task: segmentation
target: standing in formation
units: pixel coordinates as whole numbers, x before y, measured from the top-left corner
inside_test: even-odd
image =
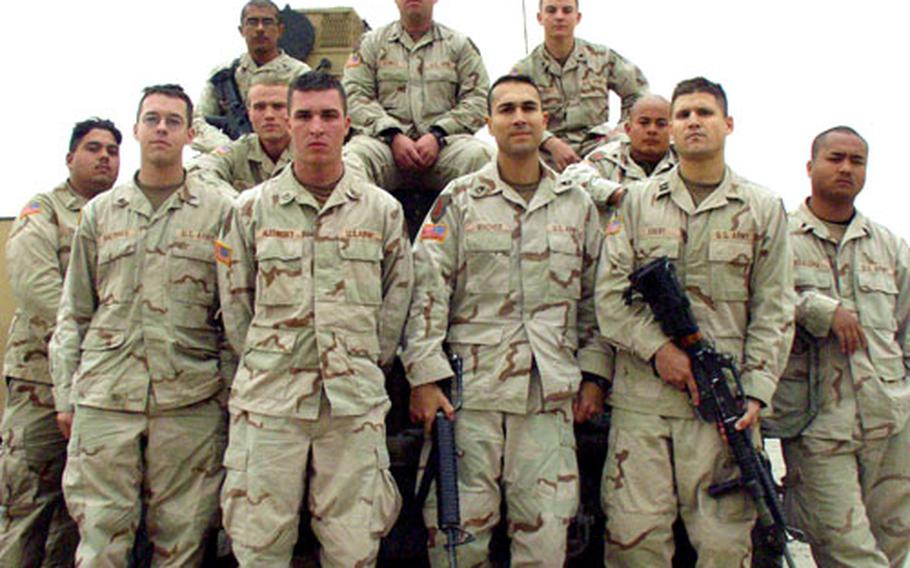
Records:
[[[78,525],[80,538],[75,564],[85,567],[125,565],[143,512],[156,566],[199,565],[205,536],[216,527],[226,429],[222,398],[227,386],[221,367],[222,326],[217,318],[219,312],[213,244],[233,197],[195,177],[187,177],[182,162],[182,150],[192,139],[192,102],[178,85],[162,85],[146,88],[140,102],[134,132],[141,154],[140,168],[130,182],[101,194],[84,207],[75,233],[56,326],[50,345],[57,419],[69,442],[63,484],[67,507]]]
[[[465,36],[432,20],[435,0],[396,0],[400,15],[400,20],[366,34],[346,65],[343,84],[349,96],[353,126],[358,134],[347,145],[345,151],[351,163],[373,183],[391,193],[403,187],[420,191],[438,192],[451,180],[479,169],[490,160],[491,152],[487,145],[472,135],[484,125],[484,109],[489,81],[481,55],[472,41]]]
[[[198,158],[192,169],[206,171],[240,191],[249,189],[278,174],[291,160],[289,121],[287,104],[288,78],[266,71],[256,73],[252,79],[247,100],[247,108],[252,126],[253,132]]]
[[[476,540],[458,548],[458,557],[468,567],[488,563],[490,537],[500,517],[501,488],[505,494],[513,565],[560,566],[566,557],[566,529],[578,504],[578,475],[573,432],[573,410],[587,417],[602,408],[602,401],[583,396],[576,400],[583,375],[593,383],[608,377],[608,358],[598,343],[593,301],[595,268],[601,241],[596,209],[587,194],[571,182],[557,183],[555,174],[540,161],[538,146],[546,123],[538,89],[527,76],[504,76],[490,90],[488,126],[498,145],[497,159],[475,173],[452,182],[438,198],[419,233],[415,249],[415,290],[402,358],[412,387],[411,412],[414,419],[430,423],[440,407],[453,420],[453,408],[436,383],[453,376],[443,349],[446,345],[464,361],[464,401],[455,423],[462,525]],[[435,508],[431,499],[423,512],[430,531],[430,556],[433,566],[445,566],[444,535],[436,530]],[[598,392],[596,388],[581,388],[584,395]]]
[[[774,194],[734,174],[724,160],[725,138],[733,131],[733,119],[728,115],[726,97],[720,86],[700,77],[678,83],[672,99],[672,132],[680,160],[678,168],[629,189],[616,216],[606,228],[597,279],[597,314],[601,332],[617,348],[616,369],[609,401],[612,408],[612,422],[601,488],[607,520],[606,563],[611,566],[669,566],[673,553],[671,525],[680,514],[702,566],[747,566],[751,554],[750,531],[755,520],[755,508],[743,491],[716,499],[708,495],[708,485],[737,476],[737,470],[714,424],[700,420],[692,408],[698,399],[689,357],[665,335],[645,307],[627,305],[623,298],[630,274],[649,260],[665,256],[673,262],[703,333],[740,366],[748,408],[736,426],[741,429],[755,425],[761,408],[769,405],[791,344],[793,312],[792,270],[783,204]]]
[[[241,566],[287,566],[291,562],[306,484],[313,530],[321,545],[321,565],[329,568],[375,565],[381,537],[392,528],[402,501],[390,472],[384,420],[390,405],[382,372],[392,364],[406,318],[412,286],[411,254],[400,203],[344,166],[341,151],[350,126],[344,90],[337,79],[317,71],[301,75],[292,85],[288,96],[294,162],[277,177],[240,196],[216,246],[225,323],[230,344],[242,355],[230,398],[230,443],[224,458],[227,475],[221,496],[225,527]]]
[[[536,47],[532,53],[515,65],[512,72],[530,76],[541,91],[544,111],[549,114],[549,123],[541,144],[542,155],[548,164],[558,172],[579,161],[607,139],[611,133],[607,123],[609,112],[609,91],[615,92],[622,100],[622,120],[624,120],[636,99],[647,91],[649,85],[640,70],[613,50],[575,37],[574,31],[581,19],[577,0],[540,0],[537,19],[544,29],[544,43]]]
[[[66,161],[69,178],[50,192],[38,194],[30,199],[14,223],[6,245],[6,263],[17,308],[12,321],[4,359],[4,376],[7,382],[8,396],[0,433],[0,566],[67,566],[72,564],[78,537],[76,526],[67,511],[63,498],[61,479],[66,459],[66,440],[58,427],[48,359],[48,343],[54,328],[74,233],[83,207],[93,197],[111,188],[119,173],[121,133],[111,121],[93,118],[75,124],[72,132]]]
[[[197,102],[193,122],[196,133],[192,145],[193,149],[202,152],[209,152],[230,143],[232,138],[206,121],[207,117],[224,118],[228,112],[228,102],[218,95],[219,90],[214,83],[220,71],[229,70],[228,80],[232,77],[244,106],[248,106],[248,94],[254,74],[260,71],[269,71],[291,79],[311,69],[307,64],[285,53],[277,44],[285,30],[279,18],[279,7],[270,0],[249,0],[242,9],[238,30],[246,43],[248,51],[232,61],[216,67],[211,73]]]
[[[856,210],[854,203],[865,182],[868,144],[855,130],[841,126],[824,131],[813,140],[808,168],[812,195],[789,217],[798,301],[795,318],[799,328],[787,370],[774,397],[775,423],[781,436],[786,464],[786,504],[789,520],[806,533],[818,566],[848,566],[881,568],[906,566],[910,552],[910,384],[906,378],[910,344],[910,251],[904,241]]]

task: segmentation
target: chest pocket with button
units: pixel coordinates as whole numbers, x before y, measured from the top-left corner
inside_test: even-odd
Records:
[[[550,251],[549,260],[548,283],[549,294],[554,297],[564,297],[577,299],[581,297],[582,253],[580,245],[576,243],[571,234],[555,233],[550,233],[547,238]]]
[[[216,272],[213,246],[213,241],[196,240],[177,241],[172,245],[169,262],[169,275],[171,290],[171,296],[175,301],[208,306],[214,302]]]
[[[650,260],[656,259],[665,256],[672,260],[679,259],[680,243],[679,237],[641,237],[636,244],[635,254],[637,260],[643,264]]]
[[[277,239],[267,238],[260,241],[257,245],[257,259],[258,267],[256,287],[257,299],[257,304],[278,306],[289,305],[295,305],[300,303],[304,288],[303,283],[304,275],[302,253],[303,244],[301,239]]]
[[[389,65],[383,66],[381,65],[377,71],[378,95],[379,101],[383,108],[400,117],[404,115],[408,106],[407,99],[407,94],[409,75],[408,70],[406,66]]]
[[[426,91],[424,95],[424,107],[426,115],[436,115],[444,113],[452,109],[455,105],[459,87],[458,76],[454,68],[438,67],[426,70],[424,76],[426,84]]]
[[[135,238],[116,239],[98,244],[98,267],[97,282],[99,298],[102,304],[108,304],[125,303],[129,301],[136,284],[137,267],[135,257],[137,246]]]
[[[510,232],[500,231],[478,231],[466,233],[464,242],[467,277],[466,284],[466,292],[474,294],[494,294],[507,295],[510,289],[510,255],[512,244],[512,238]]]
[[[878,271],[858,271],[856,277],[856,301],[862,326],[880,329],[892,332],[897,329],[897,323],[895,315],[895,309],[898,290],[892,273]]]
[[[752,262],[754,253],[751,243],[747,241],[720,239],[713,239],[709,242],[708,255],[710,265],[712,296],[715,300],[728,301],[747,301],[749,297],[749,292]]]
[[[345,278],[345,291],[347,300],[356,304],[379,305],[382,300],[382,276],[381,271],[382,249],[381,242],[377,240],[350,239],[346,241],[339,241],[339,256],[343,259]]]

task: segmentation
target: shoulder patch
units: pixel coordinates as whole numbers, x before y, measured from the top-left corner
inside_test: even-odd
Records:
[[[432,222],[437,223],[442,219],[451,201],[451,194],[443,194],[438,197],[431,211],[430,216]]]
[[[37,214],[42,211],[41,203],[37,200],[33,200],[28,203],[21,211],[18,218],[22,219],[31,215]]]
[[[448,232],[448,226],[445,224],[427,223],[422,228],[420,234],[420,240],[430,240],[439,242],[443,242],[446,240]]]
[[[232,259],[232,249],[220,240],[215,240],[214,246],[215,258],[216,261],[230,267]]]
[[[347,61],[345,65],[346,68],[352,68],[360,66],[362,64],[362,60],[358,52],[353,52]]]
[[[229,153],[230,151],[230,146],[228,145],[223,145],[218,147],[211,153],[218,155],[225,155]]]
[[[618,234],[622,230],[623,226],[623,220],[621,214],[617,213],[610,220],[604,229],[604,234],[609,236],[610,235]]]

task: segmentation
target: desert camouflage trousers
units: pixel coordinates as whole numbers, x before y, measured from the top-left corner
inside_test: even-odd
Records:
[[[782,443],[787,468],[785,505],[788,520],[806,533],[816,562],[822,567],[910,568],[910,425],[906,425],[901,431],[885,439],[847,442],[802,437]]]
[[[344,147],[345,162],[362,174],[372,183],[391,193],[406,185],[437,193],[455,178],[477,171],[489,162],[493,155],[492,149],[483,141],[470,135],[453,135],[445,138],[446,144],[440,151],[436,163],[427,171],[419,174],[409,175],[401,173],[395,162],[390,146],[378,139],[365,135],[355,135]]]
[[[363,415],[351,417],[332,417],[325,395],[316,421],[269,416],[243,411],[232,411],[228,449],[223,460],[227,473],[221,496],[225,529],[232,540],[233,550],[241,566],[286,568],[290,564],[298,533],[299,515],[307,481],[313,531],[321,544],[320,559],[323,568],[375,566],[381,539],[393,526],[401,507],[401,497],[390,472],[384,419],[391,404],[385,402]]]
[[[61,479],[66,459],[66,442],[56,423],[56,414],[51,385],[11,378],[7,378],[7,405],[0,430],[3,442],[0,446],[0,566],[31,568],[43,567],[68,567],[73,565],[78,536],[76,526],[68,514],[63,498]]]
[[[183,408],[145,413],[132,413],[77,406],[63,482],[67,505],[79,527],[80,541],[77,551],[77,564],[82,568],[126,566],[140,520],[143,499],[146,507],[146,527],[153,550],[152,565],[158,567],[200,566],[206,535],[217,526],[218,493],[223,477],[221,462],[226,442],[225,412],[217,400],[212,399]]]
[[[579,498],[579,486],[571,403],[570,399],[547,411],[543,411],[539,378],[532,377],[528,412],[524,414],[462,409],[457,415],[455,425],[456,446],[459,452],[458,467],[460,514],[463,530],[473,535],[475,541],[456,547],[459,566],[489,566],[489,548],[493,530],[500,520],[501,493],[505,494],[508,513],[508,533],[511,540],[511,566],[559,567],[564,564],[566,556],[567,528],[577,509]],[[429,535],[428,547],[431,565],[436,568],[447,567],[446,536],[438,531],[435,489],[431,489],[423,512]],[[429,453],[428,439],[420,463],[425,463]]]
[[[739,490],[715,499],[707,494],[708,486],[737,477],[739,473],[731,454],[722,441],[714,424],[695,419],[665,417],[614,408],[608,442],[608,453],[601,483],[601,496],[607,519],[605,553],[605,564],[610,567],[671,566],[674,549],[672,526],[677,514],[682,518],[692,544],[697,552],[699,568],[749,566],[751,555],[750,532],[756,520],[755,508],[745,493]]]

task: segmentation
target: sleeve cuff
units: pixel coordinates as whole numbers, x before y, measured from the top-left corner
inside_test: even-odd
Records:
[[[371,133],[374,137],[378,137],[383,132],[387,130],[394,129],[400,130],[401,132],[406,134],[409,129],[395,119],[390,117],[383,117],[375,122],[371,129]]]
[[[634,353],[641,359],[647,362],[651,360],[659,349],[665,344],[671,341],[655,324],[655,329],[645,329],[640,337],[632,342]]]
[[[599,376],[608,381],[612,381],[613,373],[613,356],[612,349],[607,348],[606,350],[590,348],[592,349],[581,349],[578,354],[578,363],[580,368],[583,373],[588,373]]]
[[[449,378],[453,376],[453,372],[445,356],[440,353],[431,356],[423,360],[415,362],[407,367],[407,378],[412,388],[415,387]]]
[[[767,408],[771,408],[772,399],[777,386],[777,382],[774,378],[767,374],[756,371],[752,371],[745,374],[741,377],[745,396],[758,400]]]
[[[827,337],[830,332],[834,314],[837,308],[840,304],[838,300],[820,294],[816,294],[807,305],[803,314],[799,322],[809,333],[818,338],[822,338]]]
[[[74,413],[74,406],[70,402],[70,390],[66,389],[54,388],[53,391],[56,412],[61,413]]]
[[[545,143],[555,136],[553,133],[547,130],[543,134],[542,141],[541,139],[540,147],[543,147]]]
[[[439,128],[444,131],[448,135],[464,133],[465,129],[460,126],[453,118],[441,118],[435,122],[430,126],[431,130],[434,127]]]

